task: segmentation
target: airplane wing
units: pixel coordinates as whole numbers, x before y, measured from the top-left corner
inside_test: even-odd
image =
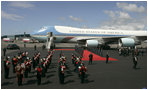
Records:
[[[134,39],[134,43],[137,45],[141,43],[142,41],[147,40],[147,36],[132,36],[134,37],[130,36],[123,36],[125,37],[121,36],[123,37],[95,37],[97,38],[93,37],[85,37],[79,38],[78,37],[77,42],[83,44],[81,43],[91,45],[93,44],[91,43],[96,44],[104,45],[114,43],[119,43],[119,39],[126,38],[125,41],[121,42],[124,43],[131,43]],[[97,42],[98,43],[93,43],[93,42]]]
[[[78,38],[77,40],[78,44],[80,42],[86,42],[88,40],[96,40],[101,43],[104,44],[109,44],[113,42],[117,42],[120,38],[125,38],[123,37],[81,37],[83,38]]]

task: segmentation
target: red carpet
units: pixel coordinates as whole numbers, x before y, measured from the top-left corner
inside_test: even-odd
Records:
[[[53,49],[56,50],[67,50],[74,51],[76,49]]]
[[[82,60],[90,61],[89,60],[89,54],[92,53],[93,55],[93,61],[104,60],[106,60],[106,57],[102,57],[93,53],[88,51],[89,50],[84,50],[83,52],[83,56]],[[109,61],[117,61],[117,59],[111,58],[109,56]]]

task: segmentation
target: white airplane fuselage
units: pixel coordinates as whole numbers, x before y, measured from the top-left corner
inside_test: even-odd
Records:
[[[57,43],[67,42],[71,43],[75,43],[79,40],[87,40],[94,39],[99,38],[97,39],[106,38],[124,37],[128,37],[143,36],[147,36],[147,31],[139,30],[140,31],[130,30],[111,30],[95,29],[83,29],[70,27],[62,26],[46,26],[48,27],[44,27],[38,31],[31,35],[34,39],[36,39],[40,41],[46,41],[47,39],[47,34],[48,32],[52,32],[54,37],[55,37],[54,42]]]

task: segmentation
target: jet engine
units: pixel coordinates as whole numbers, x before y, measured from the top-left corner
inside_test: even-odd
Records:
[[[135,46],[135,40],[131,38],[120,38],[119,41],[119,46],[122,47],[131,47]]]
[[[96,40],[87,40],[86,43],[86,47],[97,47],[100,43]]]

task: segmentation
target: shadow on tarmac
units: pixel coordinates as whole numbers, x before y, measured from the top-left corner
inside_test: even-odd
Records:
[[[90,83],[95,81],[93,80],[89,80],[87,79],[83,82],[86,83]]]
[[[44,85],[52,83],[53,82],[50,82],[49,80],[41,84]]]
[[[29,85],[37,83],[37,82],[36,78],[35,80],[28,80],[26,84],[25,82],[24,85]]]
[[[73,80],[69,80],[64,83],[65,84],[76,82]]]
[[[12,76],[7,79],[10,79],[17,78],[15,77],[17,76]]]
[[[5,86],[13,84],[12,82],[5,82],[1,84],[1,86]]]
[[[47,78],[49,78],[56,75],[52,74],[50,75],[48,75]]]

